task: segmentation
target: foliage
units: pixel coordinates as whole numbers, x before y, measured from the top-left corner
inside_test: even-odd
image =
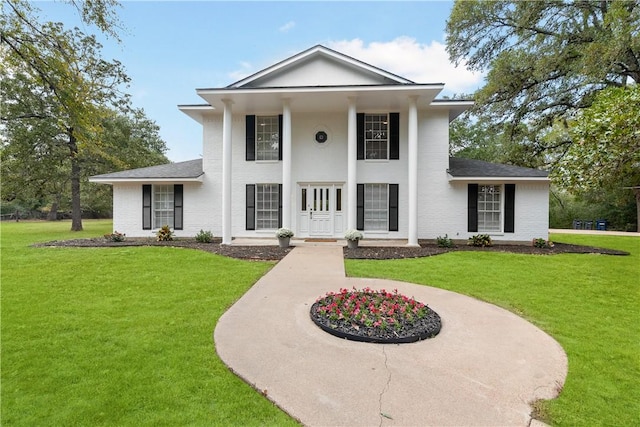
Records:
[[[562,190],[552,184],[550,194],[550,203],[549,207],[550,227],[558,229],[567,228],[572,228],[573,220],[592,221],[599,219],[606,219],[609,225],[609,229],[625,231],[636,231],[635,217],[636,209],[636,201],[632,191],[625,189],[593,189],[586,191],[580,191],[573,194]]]
[[[107,106],[120,110],[129,106],[129,96],[122,91],[130,81],[119,61],[107,61],[101,58],[101,45],[93,35],[86,35],[77,28],[70,30],[65,29],[61,23],[47,22],[38,22],[37,14],[30,3],[16,0],[5,2],[6,7],[0,20],[3,49],[3,60],[0,69],[0,78],[8,86],[2,104],[2,122],[10,128],[15,124],[24,134],[22,140],[27,151],[29,142],[36,155],[43,159],[44,169],[51,168],[55,178],[65,171],[71,194],[72,230],[77,231],[82,229],[80,197],[82,166],[80,157],[88,147],[97,147],[100,140],[100,127],[105,118],[104,111]],[[82,17],[106,29],[113,20],[109,8],[113,3],[109,1],[98,1],[81,7]],[[39,120],[46,123],[37,125],[34,133],[30,127]],[[48,182],[60,182],[56,178]]]
[[[200,243],[210,243],[212,242],[214,237],[212,232],[210,231],[205,231],[201,229],[195,236],[195,240]]]
[[[345,232],[344,236],[346,240],[353,241],[357,241],[363,239],[363,233],[358,230],[352,229],[350,229]]]
[[[478,235],[474,235],[468,239],[468,246],[483,247],[489,247],[493,245],[493,243],[491,237],[487,234],[476,234]]]
[[[447,24],[447,49],[452,60],[459,64],[463,63],[472,70],[487,71],[486,84],[475,94],[476,106],[474,111],[479,117],[480,131],[487,128],[497,130],[495,144],[487,146],[485,138],[477,142],[472,155],[499,154],[494,151],[503,149],[500,161],[523,166],[553,165],[576,142],[570,130],[572,121],[578,111],[590,106],[599,91],[607,87],[620,87],[640,79],[640,2],[623,0],[566,2],[536,1],[459,1],[455,2]],[[586,153],[586,147],[574,147]]]
[[[624,88],[607,88],[597,94],[591,107],[581,111],[570,128],[571,135],[576,142],[567,152],[554,173],[564,187],[583,192],[596,190],[618,191],[623,187],[639,187],[635,192],[636,202],[636,215],[640,215],[640,85],[635,84]]]
[[[117,232],[117,231],[112,232],[114,233],[108,233],[104,235],[104,238],[109,241],[114,242],[122,242],[126,240],[126,234]]]
[[[480,160],[491,162],[499,162],[503,161],[503,144],[504,134],[499,126],[494,125],[489,122],[486,117],[479,115],[475,115],[472,111],[467,111],[451,123],[449,129],[449,146],[450,156]]]
[[[597,424],[602,425],[637,425],[640,411],[640,371],[638,363],[640,348],[637,332],[640,321],[640,293],[638,289],[640,238],[599,235],[569,235],[553,234],[549,237],[555,242],[560,242],[618,249],[630,252],[631,256],[594,256],[579,254],[540,256],[490,252],[452,252],[434,257],[388,261],[345,260],[347,274],[351,277],[385,278],[437,287],[471,296],[503,307],[531,321],[555,338],[567,353],[570,367],[562,392],[558,398],[540,403],[549,415],[548,424],[556,426],[572,426]]]
[[[279,228],[276,233],[276,237],[281,238],[290,238],[294,236],[294,235],[293,231],[287,228]]]
[[[547,118],[553,119],[568,110],[589,105],[591,96],[604,85],[624,85],[628,78],[640,82],[640,65],[637,60],[640,55],[640,40],[636,30],[640,25],[640,13],[637,1],[614,1],[605,2],[593,1],[578,2],[456,1],[447,23],[447,51],[456,64],[465,63],[469,69],[483,71],[489,69],[486,86],[477,94],[479,103],[490,106],[494,118],[512,119],[518,123],[529,117],[543,127]]]
[[[547,240],[543,238],[536,238],[532,240],[532,246],[539,248],[548,249],[553,247],[555,245],[549,240]]]
[[[439,235],[436,239],[436,243],[438,247],[448,248],[452,248],[454,246],[453,239],[449,238],[447,234],[446,233],[444,237],[440,236]]]
[[[156,232],[157,241],[172,241],[173,239],[173,233],[169,226],[168,225],[164,225]]]
[[[63,426],[82,425],[125,426],[155,425],[262,426],[299,425],[262,395],[231,372],[214,351],[212,333],[220,316],[252,286],[274,263],[241,261],[204,252],[167,247],[120,247],[86,250],[75,248],[46,249],[30,247],[34,242],[103,236],[113,230],[111,221],[84,220],[85,231],[69,233],[70,221],[2,223],[1,227],[2,337],[1,403],[2,425],[21,427],[41,425]]]
[[[353,288],[353,290],[342,289],[337,293],[329,292],[323,297],[317,299],[318,304],[317,313],[333,321],[342,320],[358,325],[385,330],[390,327],[400,327],[402,323],[411,324],[417,320],[423,318],[428,312],[428,307],[412,298],[399,294],[397,290],[390,292],[383,290],[378,291],[367,288],[360,290]]]

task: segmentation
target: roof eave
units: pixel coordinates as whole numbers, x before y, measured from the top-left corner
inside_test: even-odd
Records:
[[[196,177],[173,177],[151,178],[133,178],[127,177],[123,178],[105,177],[104,178],[98,177],[90,177],[89,182],[112,185],[118,183],[161,183],[165,182],[169,183],[204,182],[204,173]]]
[[[206,104],[199,104],[195,105],[178,105],[178,109],[202,125],[204,121],[203,115],[206,113],[215,111],[215,108],[210,105]]]
[[[503,176],[454,176],[447,172],[448,179],[449,181],[466,182],[496,182],[511,181],[509,182],[521,181],[548,182],[550,181],[549,177],[525,177]]]
[[[432,102],[431,107],[438,109],[447,109],[449,112],[449,122],[451,122],[457,118],[460,115],[472,107],[476,103],[472,100],[447,100],[437,99]]]
[[[312,55],[320,53],[348,63],[353,66],[361,68],[402,84],[407,83],[413,83],[412,81],[361,61],[341,53],[325,47],[321,45],[317,45],[306,50],[244,78],[228,86],[228,88],[239,88],[265,76],[286,68]]]

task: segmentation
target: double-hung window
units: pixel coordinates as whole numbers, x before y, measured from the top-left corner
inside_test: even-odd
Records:
[[[478,203],[477,207],[478,217],[478,232],[501,232],[502,214],[501,185],[478,185]]]
[[[153,204],[153,208],[154,228],[160,228],[166,225],[172,228],[174,227],[174,185],[154,185]]]
[[[364,229],[373,231],[380,230],[388,230],[389,221],[388,196],[388,184],[364,184]]]
[[[388,160],[388,118],[387,114],[364,114],[364,132],[365,154],[365,159],[370,160],[375,160],[379,159],[384,160]]]
[[[256,229],[277,229],[279,221],[279,184],[256,184],[256,208],[255,212],[256,218]]]
[[[279,158],[279,135],[280,131],[279,126],[279,118],[276,114],[275,116],[256,116],[256,160],[272,161],[273,160],[277,161]]]

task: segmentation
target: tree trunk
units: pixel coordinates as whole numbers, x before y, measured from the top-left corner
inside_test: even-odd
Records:
[[[71,164],[71,187],[72,209],[72,222],[71,231],[83,231],[82,220],[82,216],[80,194],[80,174],[81,168],[78,159],[78,151],[77,142],[75,137],[73,128],[68,129],[69,140],[68,145],[70,150]]]
[[[637,219],[637,227],[636,231],[640,234],[640,187],[636,187],[635,189],[634,187],[634,192],[636,201]]]
[[[56,196],[56,197],[52,203],[50,213],[49,211],[48,220],[51,221],[56,221],[58,218],[58,207],[59,205],[58,200],[58,196]]]

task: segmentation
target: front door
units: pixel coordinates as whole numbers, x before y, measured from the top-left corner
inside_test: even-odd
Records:
[[[300,184],[299,189],[299,209],[298,231],[301,236],[320,237],[334,236],[334,233],[342,233],[342,184]]]
[[[332,235],[332,216],[333,210],[330,191],[330,187],[326,186],[310,186],[308,198],[309,224],[309,234],[313,236],[327,236]]]

